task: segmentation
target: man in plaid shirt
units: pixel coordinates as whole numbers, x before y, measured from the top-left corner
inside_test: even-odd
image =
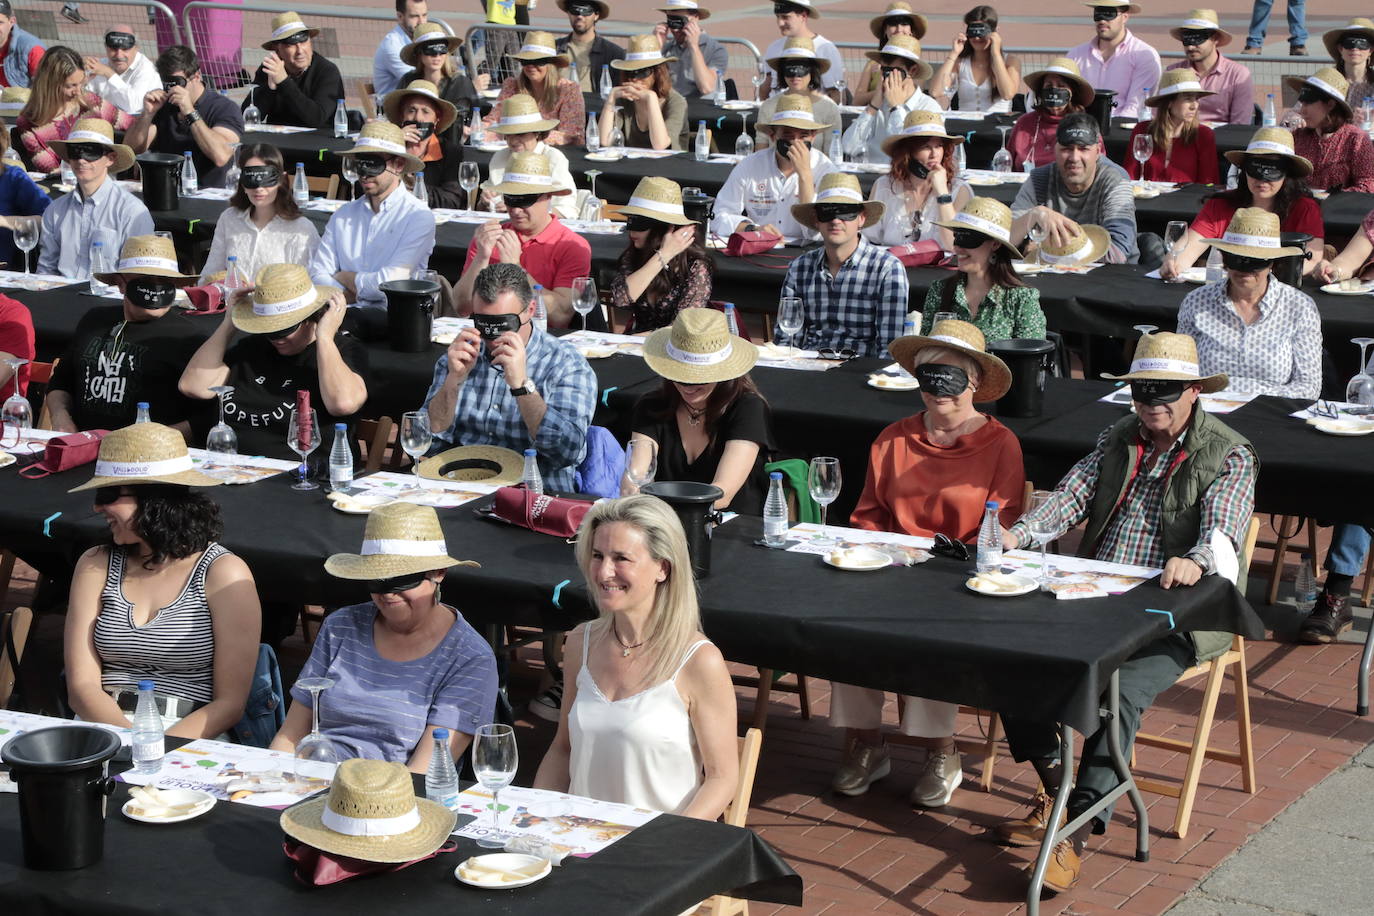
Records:
[[[1212,534],[1217,531],[1236,553],[1243,543],[1251,515],[1257,465],[1250,443],[1201,409],[1198,396],[1227,386],[1226,375],[1200,377],[1194,339],[1185,335],[1164,333],[1142,337],[1129,373],[1118,377],[1131,383],[1135,412],[1103,432],[1094,450],[1072,468],[1046,503],[1023,516],[1003,536],[1007,549],[1031,546],[1030,530],[1063,532],[1087,519],[1081,553],[1097,560],[1162,568],[1160,585],[1165,589],[1190,586],[1219,567]],[[1128,758],[1143,711],[1192,664],[1220,654],[1232,641],[1229,633],[1199,632],[1169,635],[1137,651],[1120,668],[1120,728]],[[1048,824],[1053,793],[1059,784],[1057,724],[1004,716],[1006,735],[1015,760],[1030,760],[1047,788],[1033,800],[1030,816],[996,825],[992,837],[1010,846],[1038,845]],[[1066,818],[1072,820],[1119,784],[1107,747],[1105,727],[1086,738]],[[1045,884],[1066,892],[1078,880],[1081,845],[1088,829],[1103,833],[1109,808],[1071,839],[1062,841],[1051,858]]]

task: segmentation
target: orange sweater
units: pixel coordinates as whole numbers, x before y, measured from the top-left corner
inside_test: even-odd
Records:
[[[965,542],[975,542],[987,500],[996,500],[1001,506],[1002,525],[1008,526],[1021,516],[1025,477],[1021,448],[1015,434],[994,418],[950,447],[935,446],[928,440],[922,412],[886,427],[873,444],[863,493],[850,519],[854,527],[924,536],[942,533]]]

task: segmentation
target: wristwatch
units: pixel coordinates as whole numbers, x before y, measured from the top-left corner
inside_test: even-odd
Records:
[[[515,397],[520,397],[538,393],[537,389],[531,380],[527,379],[521,386],[510,388],[510,393]]]
[[[952,204],[954,199],[952,194],[942,194],[936,196],[937,203],[941,205]]]
[[[202,115],[197,111],[193,109],[189,114],[185,115],[183,119],[187,126],[190,126],[202,120]]]

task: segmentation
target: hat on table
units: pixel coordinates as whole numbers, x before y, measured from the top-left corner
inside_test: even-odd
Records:
[[[296,264],[270,264],[258,271],[251,294],[239,296],[230,309],[231,323],[238,329],[250,334],[270,333],[288,328],[307,318],[328,301],[336,288],[314,285],[306,268]]]
[[[817,131],[826,126],[815,120],[813,107],[810,97],[804,93],[785,92],[781,95],[770,119],[758,123],[758,127],[793,127],[798,129]]]
[[[168,426],[152,422],[131,425],[111,432],[101,439],[93,477],[90,481],[73,488],[68,492],[76,492],[104,487],[143,484],[169,484],[187,486],[218,486],[222,481],[195,470],[182,434]]]
[[[531,152],[519,152],[512,156],[505,169],[501,182],[489,188],[492,193],[505,195],[550,194],[557,196],[572,194],[571,188],[555,186],[549,159],[543,154]]]
[[[1094,8],[1099,7],[1116,7],[1129,14],[1135,14],[1141,12],[1141,7],[1136,4],[1128,2],[1128,0],[1082,0],[1083,5]]]
[[[507,135],[550,131],[557,127],[558,123],[557,119],[545,118],[540,111],[537,103],[533,97],[524,93],[518,93],[502,100],[499,120],[489,129],[500,134]]]
[[[787,38],[778,56],[766,60],[767,65],[774,70],[780,70],[783,65],[790,62],[814,63],[818,66],[819,72],[823,74],[828,71],[831,63],[828,59],[818,56],[815,49],[812,37],[794,36]]]
[[[928,25],[926,17],[913,11],[909,4],[903,0],[895,0],[889,3],[884,13],[870,19],[870,30],[877,40],[884,41],[886,37],[886,25],[890,19],[910,19],[912,23],[912,36],[918,39],[924,38],[927,31]]]
[[[916,109],[907,114],[901,131],[884,138],[881,143],[881,150],[890,157],[897,144],[909,139],[937,138],[958,143],[964,142],[964,137],[951,135],[946,132],[944,118],[940,113],[924,109]]]
[[[1333,67],[1325,67],[1306,77],[1298,76],[1285,77],[1284,82],[1290,88],[1298,92],[1307,87],[1315,88],[1327,96],[1343,110],[1347,118],[1353,117],[1353,110],[1346,99],[1349,88],[1348,79]]]
[[[116,174],[131,168],[135,161],[135,155],[131,147],[115,142],[113,126],[109,122],[99,118],[79,119],[65,139],[50,141],[49,145],[63,161],[67,160],[67,143],[90,143],[108,147],[115,155],[115,165],[111,171]]]
[[[1326,32],[1323,36],[1323,42],[1333,60],[1341,60],[1339,42],[1348,35],[1359,35],[1365,37],[1374,43],[1374,20],[1363,17],[1354,17],[1343,27]]]
[[[523,476],[524,456],[510,449],[489,445],[472,445],[453,448],[422,460],[417,469],[418,476],[428,479],[477,482],[494,485],[511,485],[519,483]]]
[[[329,556],[324,563],[325,571],[337,578],[353,580],[383,579],[416,574],[458,565],[479,566],[475,561],[454,559],[448,555],[443,532],[433,507],[404,502],[393,502],[375,508],[368,514],[362,546],[359,554],[339,553]]]
[[[552,33],[544,31],[530,31],[526,33],[524,42],[518,51],[509,56],[520,61],[553,61],[558,68],[567,68],[570,62],[566,55],[559,54],[556,48],[555,39]]]
[[[610,9],[609,5],[601,0],[571,0],[578,5],[589,5],[596,8],[599,19],[604,20],[610,18]],[[568,13],[569,0],[557,0],[556,6],[565,13]]]
[[[664,5],[656,8],[657,11],[668,13],[681,13],[694,12],[700,20],[708,19],[711,14],[710,10],[700,6],[693,0],[665,0]]]
[[[456,51],[463,43],[462,38],[450,34],[438,23],[425,22],[418,25],[412,34],[412,41],[400,50],[399,57],[405,63],[413,67],[418,65],[416,59],[421,47],[442,41],[446,43],[449,52]]]
[[[1200,98],[1216,94],[1203,88],[1195,72],[1190,68],[1179,69],[1165,70],[1161,76],[1156,92],[1145,100],[1145,104],[1152,107],[1158,105],[1173,96],[1185,94],[1193,94]]]
[[[1044,68],[1027,75],[1023,80],[1038,98],[1044,79],[1051,75],[1057,75],[1070,84],[1073,102],[1083,107],[1090,105],[1095,97],[1095,91],[1091,84],[1082,77],[1079,67],[1072,59],[1065,57],[1053,58]]]
[[[621,208],[621,214],[643,216],[657,221],[674,225],[696,225],[695,221],[686,217],[683,206],[681,187],[677,182],[666,178],[652,176],[643,178],[637,184],[627,204]]]
[[[180,272],[176,253],[172,240],[163,236],[153,235],[133,236],[125,241],[113,271],[96,274],[98,280],[107,283],[114,283],[119,276],[147,276],[171,279],[181,286],[190,285],[199,279],[196,274],[184,274]]]
[[[320,34],[320,29],[307,27],[297,12],[289,11],[274,16],[270,23],[271,30],[268,39],[260,45],[265,50],[274,51],[277,42],[285,40],[293,36],[305,32],[312,38]]]
[[[1279,127],[1261,127],[1252,137],[1244,150],[1229,150],[1224,153],[1226,160],[1239,167],[1243,167],[1246,157],[1251,155],[1278,156],[1284,158],[1293,164],[1296,177],[1306,177],[1313,172],[1313,164],[1306,158],[1295,154],[1292,134],[1289,130]]]
[[[652,34],[630,36],[624,60],[612,60],[609,65],[616,70],[631,71],[645,69],[666,63],[678,61],[677,57],[663,56],[658,39]]]
[[[1122,381],[1145,380],[1200,382],[1204,394],[1224,389],[1228,383],[1228,376],[1224,372],[1201,377],[1195,338],[1185,334],[1160,332],[1142,335],[1139,340],[1128,372],[1121,375],[1102,374],[1103,378]]]
[[[959,320],[943,320],[934,324],[929,335],[911,335],[898,338],[889,344],[888,351],[903,368],[914,375],[914,358],[919,351],[928,347],[948,348],[973,360],[978,364],[981,376],[979,386],[973,394],[973,401],[977,403],[999,400],[1009,389],[1011,381],[1010,371],[1001,359],[987,352],[985,338],[981,330],[971,323]]]
[[[1062,245],[1055,246],[1048,238],[1040,243],[1039,256],[1042,262],[1051,266],[1066,267],[1081,266],[1095,262],[1105,255],[1111,244],[1109,233],[1102,226],[1091,224],[1079,224],[1079,235],[1071,237]]]
[[[1233,36],[1220,26],[1218,15],[1215,10],[1203,8],[1189,11],[1180,25],[1170,30],[1170,35],[1176,40],[1182,40],[1182,36],[1185,31],[1197,31],[1208,30],[1214,32],[1217,47],[1223,47],[1231,43]]]
[[[885,40],[881,50],[865,52],[865,57],[882,65],[884,57],[898,57],[920,64],[920,70],[915,78],[918,82],[928,80],[934,72],[932,66],[921,59],[921,46],[918,38],[899,34]]]
[[[882,218],[886,207],[881,201],[865,200],[857,175],[841,172],[830,172],[823,177],[816,189],[813,201],[807,204],[795,204],[791,206],[791,214],[799,223],[813,229],[817,229],[816,206],[826,204],[845,204],[862,205],[866,226],[876,225]]]
[[[969,200],[955,217],[948,221],[936,220],[935,225],[953,230],[960,229],[973,230],[999,243],[1019,259],[1023,255],[1010,239],[1013,218],[1010,208],[996,199],[975,196]]]
[[[364,124],[353,147],[339,153],[340,156],[361,155],[379,155],[387,157],[398,157],[405,160],[405,169],[409,174],[425,169],[425,164],[422,160],[406,152],[405,139],[401,129],[398,125],[387,121],[371,121]]]
[[[1304,249],[1294,246],[1282,246],[1280,220],[1277,214],[1253,207],[1238,209],[1233,215],[1222,238],[1203,239],[1206,243],[1222,251],[1247,257],[1271,260],[1283,257],[1302,254]]]
[[[751,342],[730,333],[724,313],[709,308],[693,308],[680,311],[671,326],[658,329],[648,336],[643,347],[644,358],[649,367],[662,378],[685,384],[702,384],[726,381],[743,376],[751,370],[758,359],[758,348]]]
[[[438,120],[435,126],[435,132],[441,133],[447,130],[457,118],[457,110],[452,103],[440,97],[437,86],[428,80],[416,79],[405,86],[392,91],[384,97],[383,107],[387,120],[394,124],[400,124],[403,119],[401,111],[406,97],[412,95],[422,96],[434,105],[438,114]]]

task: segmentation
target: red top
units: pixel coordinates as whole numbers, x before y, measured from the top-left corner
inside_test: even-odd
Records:
[[[1304,127],[1294,132],[1294,152],[1313,162],[1314,170],[1307,183],[1313,189],[1374,192],[1374,146],[1361,128],[1349,123],[1329,134],[1319,135],[1314,129]]]
[[[1130,178],[1181,183],[1220,184],[1219,163],[1214,133],[1210,127],[1200,124],[1192,143],[1184,144],[1175,139],[1170,148],[1167,161],[1164,150],[1156,145],[1150,159],[1145,162],[1143,177],[1141,173],[1141,164],[1132,154],[1135,137],[1141,134],[1148,134],[1153,121],[1138,123],[1132,130],[1126,148],[1125,167]]]
[[[8,296],[0,294],[0,352],[32,361],[35,357],[35,333],[31,314],[27,306]],[[26,363],[18,369],[20,394],[26,394],[30,375],[30,364]],[[14,393],[13,382],[8,380],[0,388],[0,401]]]
[[[1054,161],[1056,132],[1063,115],[1052,116],[1036,110],[1022,115],[1015,123],[1008,137],[1008,148],[1013,158],[1013,171],[1021,171],[1028,152],[1033,151],[1033,164],[1038,167]],[[1105,144],[1100,141],[1099,148],[1105,154]]]
[[[1239,207],[1235,200],[1223,195],[1218,195],[1207,200],[1198,215],[1191,224],[1191,228],[1203,238],[1222,238],[1231,218]],[[1300,197],[1292,204],[1286,218],[1281,219],[1280,228],[1281,232],[1298,232],[1307,233],[1318,239],[1325,238],[1323,218],[1317,202],[1312,197]]]
[[[36,73],[46,49],[39,44],[30,50],[27,61],[27,69],[31,82]],[[0,61],[8,55],[11,38],[7,38],[4,44],[0,46]],[[2,66],[0,69],[0,87],[9,87],[8,79]]]
[[[591,275],[591,251],[589,243],[582,237],[565,226],[557,216],[553,215],[549,225],[533,237],[520,236],[521,248],[520,264],[535,281],[546,289],[572,288],[574,278]],[[464,265],[465,271],[475,257],[475,239],[469,246]],[[499,261],[498,251],[493,249],[492,263]],[[505,222],[503,228],[512,228],[510,222]]]

